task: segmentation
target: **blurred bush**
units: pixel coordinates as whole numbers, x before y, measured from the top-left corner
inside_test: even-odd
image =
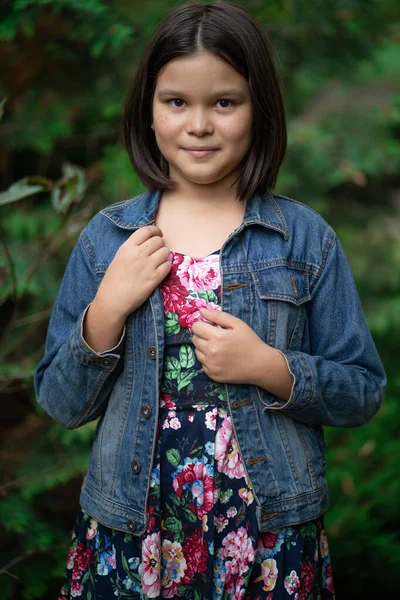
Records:
[[[119,123],[120,108],[137,61],[158,22],[166,15],[170,7],[162,0],[132,3],[125,0],[3,0],[0,10],[0,181],[0,299],[1,311],[0,382],[1,402],[0,567],[3,599],[55,598],[64,569],[70,533],[75,517],[81,480],[86,468],[95,424],[70,432],[51,421],[34,401],[32,374],[43,353],[48,318],[67,261],[79,233],[93,214],[108,204],[131,197],[143,190],[120,143]],[[385,406],[367,426],[357,429],[326,429],[331,507],[326,516],[338,598],[365,599],[397,597],[400,560],[400,480],[397,473],[400,455],[400,377],[397,372],[400,331],[400,26],[397,1],[361,0],[316,2],[295,0],[246,1],[240,4],[260,19],[275,44],[288,114],[289,147],[276,190],[316,208],[337,231],[351,263],[368,321],[387,371],[389,383]]]

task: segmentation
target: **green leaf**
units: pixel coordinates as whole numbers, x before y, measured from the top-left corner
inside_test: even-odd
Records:
[[[177,532],[182,530],[182,524],[180,520],[175,517],[168,517],[164,522],[164,526],[169,530],[173,532]]]
[[[188,345],[183,345],[180,347],[179,354],[179,360],[181,364],[181,367],[187,369],[192,367],[195,363],[195,355],[194,351],[192,347]]]
[[[45,191],[47,191],[47,187],[42,185],[31,185],[29,182],[29,177],[25,177],[11,185],[6,191],[0,193],[0,206],[14,202],[26,197]]]
[[[183,507],[183,512],[189,521],[194,522],[196,522],[198,519],[196,514],[195,514],[189,509],[185,507],[184,509]]]
[[[172,448],[174,449],[167,450],[166,455],[167,458],[170,463],[173,467],[177,467],[182,461],[181,456],[179,452],[179,450]]]
[[[178,382],[178,391],[179,391],[190,383],[193,378],[197,375],[198,371],[196,370],[192,370],[184,373],[179,373],[177,380]]]
[[[178,322],[178,315],[175,313],[171,312],[167,312],[165,315],[165,333],[168,335],[173,335],[179,332],[180,330],[180,326]]]

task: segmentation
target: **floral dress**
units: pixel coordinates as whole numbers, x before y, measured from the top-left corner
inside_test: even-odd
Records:
[[[251,486],[247,478],[227,407],[225,386],[210,379],[203,371],[194,351],[191,329],[194,322],[201,319],[198,307],[220,310],[219,251],[202,258],[194,258],[175,252],[170,253],[171,270],[162,285],[165,318],[164,323],[166,339],[157,444],[150,485],[147,531],[143,539],[106,527],[81,510],[74,529],[64,583],[58,599],[83,598],[90,600],[169,598],[182,598],[188,600],[329,600],[334,598],[331,564],[322,516],[312,521],[271,532],[259,533],[256,516],[256,504]]]

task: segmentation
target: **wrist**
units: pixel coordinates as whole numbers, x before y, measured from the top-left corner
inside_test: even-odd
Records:
[[[285,402],[290,399],[294,379],[288,368],[285,358],[281,352],[263,342],[259,350],[255,362],[254,374],[252,383],[274,395]]]

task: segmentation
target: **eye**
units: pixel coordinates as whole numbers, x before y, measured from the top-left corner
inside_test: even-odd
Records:
[[[223,108],[229,108],[234,105],[234,102],[230,100],[226,99],[221,99],[217,101],[217,104],[220,103],[220,107]]]
[[[175,98],[168,100],[168,102],[166,102],[176,108],[180,108],[184,105],[184,101],[182,99],[178,98]]]

